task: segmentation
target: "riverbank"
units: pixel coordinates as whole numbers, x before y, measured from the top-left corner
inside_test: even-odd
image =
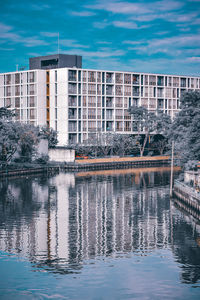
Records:
[[[200,194],[195,191],[194,189],[183,182],[181,182],[177,180],[175,180],[174,185],[173,194],[180,200],[179,202],[179,206],[182,201],[183,203],[183,204],[187,206],[193,210],[200,212]]]
[[[13,168],[9,168],[0,171],[0,178],[10,177],[17,176],[26,176],[36,174],[34,175],[41,174],[53,174],[58,173],[61,171],[77,172],[84,171],[110,170],[131,168],[140,167],[142,168],[147,167],[153,167],[166,166],[170,165],[170,156],[153,156],[155,157],[147,156],[144,157],[111,157],[107,158],[85,159],[77,159],[72,163],[68,162],[62,163],[50,163],[44,166],[42,165],[31,165]]]
[[[71,171],[94,170],[98,170],[119,169],[123,169],[135,167],[151,167],[158,166],[169,165],[171,160],[169,156],[146,156],[142,157],[114,157],[106,158],[84,159],[76,159],[74,163],[68,163],[61,167],[66,171]]]
[[[0,180],[1,178],[10,177],[15,177],[32,175],[43,174],[47,175],[51,174],[55,174],[59,173],[59,167],[57,166],[40,166],[36,167],[22,168],[15,169],[11,169],[1,170],[0,173]]]

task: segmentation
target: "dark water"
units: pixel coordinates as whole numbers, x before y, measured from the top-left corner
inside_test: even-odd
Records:
[[[192,217],[183,211],[179,210],[169,198],[169,170],[163,169],[140,169],[70,174],[60,174],[52,178],[23,178],[0,182],[0,299],[177,299],[200,299],[200,224]]]

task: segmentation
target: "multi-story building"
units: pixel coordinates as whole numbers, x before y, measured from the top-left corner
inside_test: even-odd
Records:
[[[135,133],[132,124],[132,116],[128,113],[128,108],[133,105],[144,106],[150,111],[162,110],[173,118],[179,109],[179,101],[180,97],[185,91],[192,90],[200,90],[200,77],[183,76],[173,75],[115,71],[82,69],[82,61],[81,56],[55,55],[35,58],[30,58],[30,69],[32,70],[0,74],[0,106],[9,106],[16,109],[17,113],[16,119],[23,122],[28,122],[38,125],[47,125],[58,131],[59,145],[64,145],[84,142],[91,135],[96,133],[117,132],[123,134],[130,134]]]

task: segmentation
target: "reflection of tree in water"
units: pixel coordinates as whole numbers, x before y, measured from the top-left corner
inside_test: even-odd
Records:
[[[198,242],[200,235],[200,223],[197,223],[196,220],[192,219],[190,215],[183,211],[173,216],[173,245],[172,249],[177,261],[180,265],[179,266],[181,269],[181,281],[184,283],[197,283],[200,279],[200,246]]]
[[[23,236],[23,232],[26,233],[31,244],[33,245],[35,239],[32,230],[34,233],[34,226],[36,213],[40,211],[42,206],[42,202],[38,196],[41,191],[46,184],[44,180],[39,178],[30,178],[2,180],[0,183],[0,230],[1,234],[0,247],[5,251],[15,251],[18,253],[22,251],[24,246]],[[34,252],[34,249],[30,250]],[[45,201],[45,198],[42,200]]]
[[[6,180],[0,182],[0,193],[1,197],[0,206],[0,223],[4,223],[7,218],[12,217],[14,220],[22,218],[24,216],[28,217],[34,214],[35,211],[39,210],[41,206],[37,198],[37,194],[35,189],[37,189],[37,185],[45,184],[45,180],[43,183],[40,179],[23,178],[23,180],[19,179],[15,180]]]

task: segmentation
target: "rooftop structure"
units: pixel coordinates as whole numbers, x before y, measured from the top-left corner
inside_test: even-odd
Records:
[[[82,57],[80,56],[75,55],[59,54],[54,54],[56,55],[41,56],[37,57],[29,58],[29,68],[30,70],[39,69],[44,69],[46,70],[51,69],[68,67],[71,68],[75,67],[76,68],[81,68],[82,66]]]

